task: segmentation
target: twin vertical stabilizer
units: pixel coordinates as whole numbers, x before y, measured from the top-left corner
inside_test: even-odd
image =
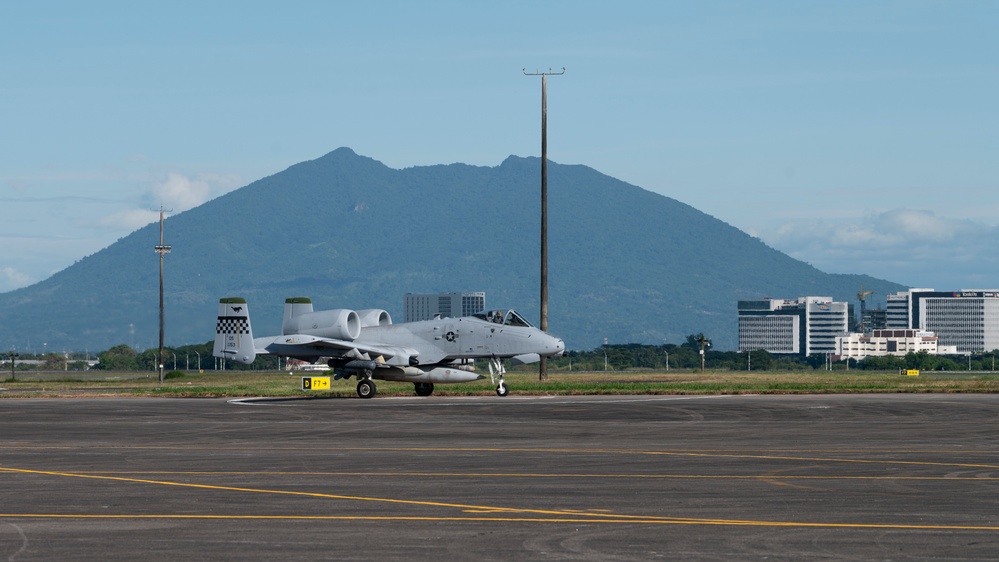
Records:
[[[242,298],[222,298],[219,302],[219,306],[213,355],[249,364],[253,362],[256,356],[246,301]]]
[[[282,327],[282,334],[285,335],[292,333],[296,333],[292,326],[290,321],[294,318],[306,314],[314,313],[313,305],[311,299],[304,297],[294,297],[285,299],[284,312]]]

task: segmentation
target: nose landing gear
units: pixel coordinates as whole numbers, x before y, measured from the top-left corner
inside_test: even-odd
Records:
[[[505,383],[504,378],[505,369],[501,359],[494,356],[489,359],[488,367],[489,367],[491,381],[496,385],[496,392],[498,396],[503,397],[508,396],[509,390]]]

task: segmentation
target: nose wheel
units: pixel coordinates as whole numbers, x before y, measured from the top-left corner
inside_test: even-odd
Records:
[[[416,396],[424,397],[429,396],[433,393],[434,387],[433,383],[419,382],[414,383]]]
[[[505,369],[502,362],[502,359],[495,357],[490,358],[488,363],[491,381],[496,385],[496,392],[498,396],[503,397],[508,396],[509,390],[505,383],[504,378]]]

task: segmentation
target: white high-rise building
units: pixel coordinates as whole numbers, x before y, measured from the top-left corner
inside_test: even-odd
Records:
[[[417,294],[407,293],[404,297],[404,317],[406,322],[410,322],[431,319],[438,315],[442,317],[464,317],[483,311],[485,307],[485,292],[448,292],[435,294]]]
[[[795,354],[807,356],[814,354],[831,354],[836,352],[836,337],[847,334],[849,323],[849,304],[844,302],[834,302],[831,297],[808,296],[795,299],[766,299],[738,302],[739,351],[765,350],[775,354]]]

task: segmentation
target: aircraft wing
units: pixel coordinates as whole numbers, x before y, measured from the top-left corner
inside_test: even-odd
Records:
[[[410,359],[418,356],[419,352],[415,349],[360,341],[350,341],[299,334],[293,335],[277,336],[255,339],[254,344],[258,354],[263,352],[308,360],[314,360],[319,357],[344,357],[354,359],[368,359],[378,361],[379,356],[386,365],[407,366],[411,364]]]

